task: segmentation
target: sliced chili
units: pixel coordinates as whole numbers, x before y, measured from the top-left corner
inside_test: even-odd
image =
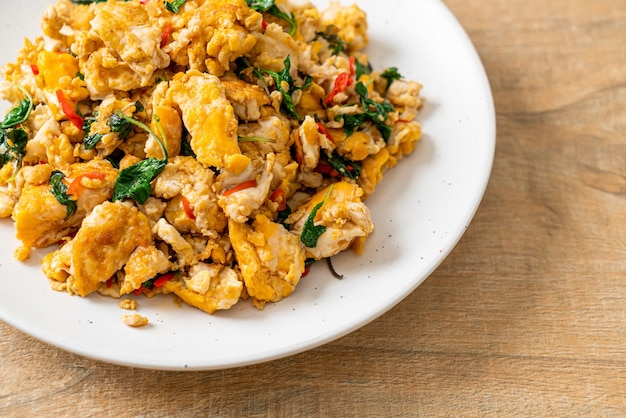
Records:
[[[355,75],[355,57],[350,57],[349,61],[350,69],[350,73],[342,73],[338,75],[336,79],[332,90],[326,98],[325,97],[324,103],[327,107],[331,103],[336,95],[344,91],[351,85]]]
[[[256,178],[251,180],[245,181],[225,191],[223,194],[225,197],[242,190],[249,188],[253,188],[257,186],[257,182]]]
[[[155,288],[161,288],[169,281],[176,276],[175,275],[174,273],[169,273],[161,276],[157,279],[154,281],[153,286]]]
[[[85,188],[82,184],[82,179],[87,178],[93,180],[103,180],[107,177],[104,173],[86,173],[78,176],[70,183],[67,190],[67,194],[71,195],[77,198],[84,189]]]
[[[313,170],[316,172],[329,175],[331,177],[339,177],[340,173],[331,165],[330,164],[323,161],[320,161],[316,168]]]
[[[328,130],[321,122],[317,122],[319,132],[326,136],[332,143],[335,143],[334,139],[332,135]]]
[[[33,64],[31,64],[31,67],[30,65],[33,74],[35,75],[39,75],[39,69],[37,65]]]
[[[352,56],[349,58],[349,62],[350,74],[352,78],[354,78],[356,73],[355,72],[355,60],[356,60],[354,56]]]
[[[331,103],[336,95],[344,91],[349,86],[350,82],[350,75],[347,73],[342,73],[338,75],[335,81],[333,89],[325,99],[324,103],[327,107]]]
[[[84,121],[82,117],[78,115],[61,90],[57,90],[56,95],[59,102],[63,111],[70,122],[80,130],[84,129],[83,128]]]
[[[172,23],[169,23],[164,29],[162,35],[160,47],[163,48],[166,46],[167,42],[168,39],[172,31]]]
[[[182,196],[182,205],[184,210],[186,214],[191,220],[195,220],[196,218],[195,214],[194,214],[192,209],[188,200],[185,196]]]
[[[279,212],[284,210],[286,208],[286,204],[285,193],[283,189],[279,188],[278,187],[270,196],[270,200],[279,204],[278,209]]]

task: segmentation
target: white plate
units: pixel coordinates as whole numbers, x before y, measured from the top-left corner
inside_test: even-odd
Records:
[[[259,312],[249,302],[241,302],[232,309],[210,316],[190,307],[178,307],[170,297],[140,298],[138,313],[150,318],[150,326],[134,329],[122,324],[120,317],[128,312],[119,309],[117,300],[95,295],[83,299],[52,291],[40,269],[37,255],[25,265],[15,261],[11,253],[18,246],[10,220],[0,221],[0,319],[41,340],[69,351],[108,362],[145,368],[179,370],[199,370],[220,369],[257,363],[290,355],[319,346],[352,332],[378,317],[402,300],[430,275],[449,253],[467,228],[482,198],[491,170],[495,145],[495,119],[491,92],[482,64],[465,32],[447,8],[439,0],[361,0],[357,3],[368,13],[372,65],[378,70],[395,65],[405,77],[422,82],[426,105],[419,117],[425,133],[415,152],[387,174],[374,195],[368,201],[376,227],[361,257],[349,252],[333,258],[334,267],[346,277],[342,281],[332,278],[324,263],[318,263],[290,297]],[[22,43],[8,40],[39,35],[38,22],[48,0],[6,2],[0,19],[1,63],[13,61]],[[320,0],[314,3],[321,8],[329,2]]]

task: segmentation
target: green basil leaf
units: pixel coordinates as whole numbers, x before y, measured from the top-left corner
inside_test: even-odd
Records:
[[[397,80],[402,78],[402,75],[397,71],[399,70],[395,67],[391,67],[387,69],[381,74],[381,77],[387,80],[387,85],[385,91],[386,92],[389,88],[393,81]]]
[[[151,192],[151,183],[163,170],[167,164],[167,160],[161,160],[153,158],[148,158],[137,163],[120,171],[115,183],[112,201],[124,200],[126,198],[131,198],[140,204],[145,203]]]
[[[370,121],[375,125],[386,143],[389,139],[392,131],[391,126],[385,123],[388,117],[388,113],[394,110],[393,105],[386,101],[379,103],[370,98],[369,99],[367,87],[362,82],[358,82],[355,87],[355,91],[361,96],[361,104],[365,112],[363,113],[348,115],[341,115],[334,119],[339,120],[343,119],[344,123],[344,131],[348,137],[353,134],[355,130],[359,129],[365,122]]]
[[[353,114],[341,115],[335,118],[336,121],[343,119],[344,123],[344,131],[347,137],[351,136],[354,132],[360,128],[369,118],[365,113],[361,113],[357,114]]]
[[[336,154],[334,154],[328,158],[328,161],[331,165],[334,168],[343,176],[352,179],[356,179],[360,176],[361,168],[360,164],[356,163],[357,162],[347,160],[343,158]]]
[[[369,98],[367,87],[362,82],[358,82],[355,88],[356,92],[361,96],[361,103],[367,116],[376,126],[384,140],[386,143],[388,141],[391,133],[391,127],[385,123],[388,117],[388,113],[394,110],[393,105],[386,101],[379,103]]]
[[[10,146],[11,150],[17,154],[23,156],[26,154],[25,147],[28,141],[28,135],[26,131],[22,128],[19,128],[8,131],[7,137],[14,145]]]
[[[361,63],[358,59],[355,59],[355,79],[358,80],[363,75],[370,75],[373,70],[370,63],[365,64]]]
[[[58,202],[66,207],[66,219],[70,218],[77,210],[77,206],[76,201],[72,199],[72,196],[67,194],[67,186],[61,180],[66,176],[60,171],[56,170],[52,172],[49,182],[51,186],[51,192]]]
[[[323,225],[314,225],[313,219],[319,208],[324,204],[321,202],[315,206],[309,217],[305,223],[300,239],[307,247],[312,248],[316,247],[319,238],[327,229],[327,227]]]
[[[164,5],[167,10],[174,13],[178,13],[180,8],[186,1],[187,0],[171,0],[173,1],[164,0]]]
[[[22,161],[26,153],[25,147],[28,141],[28,134],[24,129],[20,128],[11,129],[7,130],[0,128],[0,168],[10,161],[15,160],[17,161],[16,167],[18,171],[22,165]]]
[[[3,121],[0,125],[0,128],[6,129],[7,128],[11,128],[25,122],[29,117],[34,105],[31,97],[28,93],[24,88],[20,87],[20,90],[22,90],[26,97],[14,108],[9,111],[6,115]]]
[[[112,200],[115,201],[127,198],[131,198],[140,204],[145,203],[151,192],[151,183],[163,170],[167,164],[168,160],[168,150],[164,143],[148,126],[143,123],[123,114],[122,112],[116,111],[114,115],[121,125],[122,120],[139,127],[143,129],[153,136],[158,143],[164,155],[164,159],[148,158],[137,163],[120,171],[115,183]],[[155,116],[156,123],[163,136],[163,131],[161,127],[159,119]],[[162,138],[166,141],[166,137]]]
[[[327,41],[329,45],[329,49],[332,51],[333,55],[338,55],[345,51],[346,43],[341,39],[337,33],[337,29],[334,25],[330,25],[325,28],[324,32],[318,32],[317,35],[321,37]]]
[[[269,70],[262,70],[262,72],[271,76],[275,82],[276,88],[282,95],[281,110],[289,116],[298,120],[301,119],[296,109],[291,96],[292,93],[299,88],[294,85],[294,81],[290,74],[291,63],[288,55],[284,62],[284,68],[280,72],[276,72]],[[285,90],[282,83],[285,82],[289,85],[289,89]]]
[[[10,152],[10,148],[8,146],[7,141],[8,135],[5,129],[0,128],[0,168],[2,168],[7,162],[11,161],[14,157]]]
[[[97,120],[97,118],[92,116],[93,117],[85,117],[83,124],[83,131],[85,132],[85,136],[83,140],[84,148],[87,150],[93,149],[102,138],[104,135],[99,133],[93,134],[90,133],[91,127]]]
[[[247,5],[253,10],[254,10],[258,12],[263,12],[269,10],[269,8],[273,6],[274,4],[274,0],[246,0]]]
[[[119,139],[122,140],[126,139],[132,131],[132,123],[126,119],[121,116],[120,117],[120,113],[113,113],[110,117],[108,124],[112,132],[119,134]]]
[[[84,117],[83,122],[83,131],[87,134],[89,134],[91,127],[97,120],[98,119],[94,116],[90,116],[88,117]]]
[[[309,88],[312,85],[313,81],[314,81],[312,76],[308,75],[306,75],[303,85],[299,88],[302,90],[305,90]]]
[[[90,150],[94,148],[100,141],[103,137],[105,135],[101,134],[93,134],[85,137],[83,141],[84,146],[85,150]]]
[[[0,154],[0,168],[4,167],[5,164],[12,160],[12,157],[8,154]]]
[[[290,36],[294,36],[296,32],[297,28],[297,22],[295,17],[293,13],[288,14],[279,9],[276,5],[274,5],[268,9],[267,13],[273,16],[286,21],[289,26],[288,32]]]
[[[323,225],[314,225],[314,219],[318,212],[321,207],[325,204],[329,197],[333,188],[332,184],[323,200],[314,206],[305,223],[300,237],[301,242],[305,244],[306,247],[312,248],[316,247],[319,238],[327,229],[327,227]]]
[[[265,12],[273,16],[286,21],[288,23],[289,27],[288,33],[292,36],[294,35],[297,29],[297,22],[293,13],[288,13],[284,12],[277,7],[274,0],[246,0],[247,5],[253,10],[259,12]]]

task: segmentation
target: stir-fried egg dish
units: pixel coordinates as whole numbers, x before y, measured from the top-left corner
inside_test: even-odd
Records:
[[[324,11],[303,0],[60,0],[47,8],[42,21],[43,36],[26,41],[16,60],[1,69],[0,96],[11,104],[0,125],[0,217],[12,218],[21,247],[14,252],[17,259],[26,260],[32,248],[56,247],[42,259],[42,268],[53,289],[84,297],[95,292],[126,300],[129,294],[152,296],[173,293],[186,303],[209,313],[229,308],[247,298],[258,308],[291,295],[311,264],[351,248],[360,254],[374,227],[366,201],[389,168],[413,151],[422,131],[415,119],[422,104],[419,83],[405,79],[395,67],[373,70],[363,49],[368,43],[366,14],[358,7],[332,3]],[[133,325],[144,323],[129,317]]]

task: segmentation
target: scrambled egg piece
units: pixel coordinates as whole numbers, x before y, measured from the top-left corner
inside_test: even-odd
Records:
[[[262,28],[263,15],[248,8],[243,0],[213,0],[211,1],[187,1],[183,8],[179,19],[174,20],[173,42],[167,44],[164,48],[178,65],[220,76],[230,69],[230,64],[238,58],[251,50],[257,42],[254,33]]]
[[[119,303],[119,307],[126,310],[136,310],[137,306],[137,301],[132,299],[129,299],[125,298],[127,299],[122,299]]]
[[[238,302],[242,294],[243,284],[235,270],[228,267],[221,268],[218,266],[207,266],[194,273],[184,284],[179,281],[170,281],[165,284],[165,289],[175,294],[188,304],[211,314],[218,310],[223,310],[228,309]]]
[[[110,2],[94,4],[92,8],[94,15],[90,22],[89,30],[80,32],[77,36],[76,42],[72,45],[73,51],[78,57],[79,63],[92,99],[102,98],[116,90],[126,91],[150,85],[155,71],[168,67],[170,63],[170,57],[160,48],[163,29],[152,20],[146,7],[137,2]]]
[[[69,0],[59,0],[47,9],[42,21],[43,37],[26,41],[15,62],[1,67],[0,97],[11,102],[12,110],[0,132],[0,217],[12,217],[21,246],[13,254],[24,261],[33,247],[59,246],[42,259],[42,269],[53,289],[84,297],[96,292],[107,297],[123,298],[120,307],[135,310],[138,297],[172,293],[186,303],[210,314],[249,299],[257,309],[293,294],[305,270],[305,260],[328,258],[349,248],[360,254],[374,227],[364,199],[375,191],[385,172],[414,150],[421,135],[421,125],[414,120],[422,106],[421,85],[398,75],[391,80],[368,66],[369,57],[361,50],[368,43],[366,14],[355,5],[347,7],[334,2],[321,11],[308,1],[277,0],[267,12],[243,0],[186,0],[175,12],[162,1],[110,0],[79,4]],[[145,326],[149,320],[135,313],[121,319],[130,326]]]
[[[321,13],[320,18],[323,27],[332,26],[338,28],[338,36],[347,44],[350,51],[357,51],[365,47],[368,43],[367,28],[367,18],[365,13],[355,4],[349,7],[342,6],[336,1],[332,1],[327,9]]]
[[[369,209],[361,201],[362,191],[358,185],[343,181],[334,184],[314,195],[309,202],[288,218],[287,223],[292,224],[291,231],[300,236],[312,212],[318,204],[323,203],[313,218],[314,224],[323,225],[327,229],[319,236],[316,247],[306,247],[307,258],[321,259],[330,257],[346,249],[358,238],[367,237],[374,229]]]
[[[224,230],[227,224],[227,218],[218,204],[218,198],[212,187],[215,181],[214,172],[205,167],[192,157],[179,157],[172,158],[160,176],[156,180],[153,191],[154,195],[167,201],[165,215],[168,221],[180,231],[187,232],[191,231],[205,234],[209,234],[213,231],[220,233]],[[183,198],[187,203],[183,205]]]
[[[245,222],[252,213],[259,208],[267,199],[273,177],[273,171],[275,160],[275,155],[270,153],[266,155],[266,160],[256,159],[248,167],[246,171],[237,176],[231,174],[227,172],[221,175],[214,187],[222,192],[218,197],[218,203],[228,218],[240,222]],[[250,187],[240,188],[245,184],[251,182]]]
[[[276,302],[291,294],[295,289],[304,271],[304,253],[299,244],[298,236],[289,232],[281,225],[273,222],[264,215],[258,215],[251,226],[233,221],[229,221],[229,231],[234,250],[240,263],[241,272],[245,282],[247,291],[250,296],[261,302]]]
[[[48,169],[45,173],[33,178],[27,177],[19,199],[13,211],[17,238],[21,240],[25,246],[42,248],[58,242],[80,226],[85,216],[91,212],[94,207],[110,198],[113,191],[113,185],[117,176],[117,171],[106,160],[93,160],[86,163],[79,163],[68,166],[66,176],[71,185],[75,183],[76,194],[75,199],[77,208],[75,213],[67,218],[67,208],[58,201],[51,191],[51,187],[48,182],[52,170]],[[97,173],[98,178],[94,179],[89,178],[92,173]]]
[[[97,290],[99,283],[107,281],[119,270],[124,267],[137,247],[147,247],[151,245],[153,240],[148,220],[136,207],[118,202],[114,203],[105,202],[95,208],[84,220],[77,234],[72,240],[68,286],[68,291],[84,296]]]
[[[224,168],[237,174],[241,173],[249,163],[249,159],[241,153],[237,140],[237,120],[232,106],[226,97],[224,87],[218,78],[212,75],[192,70],[186,73],[180,73],[171,81],[168,95],[173,103],[180,108],[185,126],[192,136],[190,145],[200,162],[208,167]]]
[[[139,246],[131,253],[124,267],[124,277],[120,287],[120,294],[127,294],[135,290],[140,289],[143,283],[159,274],[163,274],[171,270],[171,265],[166,255],[153,246]]]
[[[133,327],[142,327],[148,325],[149,321],[149,319],[145,317],[135,313],[136,314],[128,315],[124,315],[122,318],[122,322],[127,325]]]

